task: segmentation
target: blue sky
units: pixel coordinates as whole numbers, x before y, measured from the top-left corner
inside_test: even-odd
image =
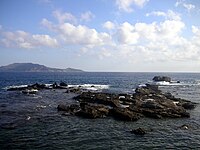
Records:
[[[147,72],[151,71],[200,72],[200,4],[199,0],[99,0],[12,0],[0,0],[0,65],[5,65],[17,62],[30,62],[42,64],[50,67],[63,68],[71,67],[82,69],[88,71],[120,71],[133,72],[142,71]]]

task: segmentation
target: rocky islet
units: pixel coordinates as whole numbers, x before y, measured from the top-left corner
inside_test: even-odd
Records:
[[[58,111],[62,111],[65,114],[78,116],[86,118],[92,118],[90,119],[109,117],[113,117],[114,119],[126,121],[135,121],[143,117],[154,118],[158,119],[165,118],[174,118],[191,117],[187,109],[194,109],[197,104],[190,101],[179,98],[174,97],[171,93],[164,93],[159,89],[157,85],[146,84],[135,89],[135,92],[131,94],[121,93],[122,94],[109,93],[105,93],[97,91],[84,90],[81,86],[73,87],[69,87],[64,81],[59,84],[55,83],[50,85],[42,84],[38,84],[38,83],[24,87],[17,87],[9,88],[8,91],[13,91],[17,90],[27,94],[37,93],[37,90],[66,89],[66,93],[70,93],[70,92],[78,94],[78,96],[74,97],[74,100],[79,102],[78,103],[69,105],[65,104],[59,104],[57,107]],[[157,76],[152,79],[155,81],[155,78],[164,79],[167,81],[172,78],[166,77],[159,77]]]

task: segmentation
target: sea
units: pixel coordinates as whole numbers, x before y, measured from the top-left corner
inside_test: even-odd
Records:
[[[66,83],[70,86],[81,86],[88,90],[116,93],[133,93],[136,88],[147,83],[152,82],[152,78],[157,75],[167,76],[171,77],[173,81],[180,81],[180,83],[162,84],[158,87],[164,92],[170,92],[175,96],[195,102],[200,103],[200,73],[138,73],[116,72],[112,73],[106,72],[88,72],[66,73],[25,73],[19,72],[12,73],[0,72],[0,150],[22,149],[31,150],[37,149],[48,150],[83,150],[120,149],[124,150],[129,149],[179,149],[183,150],[194,149],[200,149],[200,105],[197,105],[195,109],[187,111],[191,114],[191,118],[167,119],[158,119],[142,118],[137,121],[129,122],[119,121],[110,117],[95,119],[90,119],[80,118],[76,116],[65,115],[57,111],[58,104],[66,104],[79,103],[72,98],[78,95],[73,93],[65,93],[65,90],[42,90],[34,95],[28,95],[24,94],[19,91],[6,91],[11,87],[22,86],[37,83],[52,84],[55,82],[60,83],[61,81]],[[130,131],[139,127],[144,128],[149,131],[143,136],[134,135]],[[188,125],[188,131],[180,128],[183,125]]]

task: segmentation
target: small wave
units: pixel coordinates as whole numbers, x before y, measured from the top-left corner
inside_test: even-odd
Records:
[[[165,86],[181,86],[188,85],[188,84],[175,81],[168,82],[166,81],[158,81],[156,82],[150,82],[148,83],[152,85]]]
[[[146,84],[141,84],[139,85],[137,86],[139,87],[146,87]]]
[[[11,85],[13,86],[9,86],[2,88],[6,90],[8,89],[15,88],[21,88],[28,87],[28,85]]]
[[[150,82],[148,83],[152,85],[165,86],[196,86],[200,85],[200,83],[190,83],[180,82],[180,83],[176,81],[168,82],[164,81],[161,81],[157,82]]]
[[[200,80],[198,79],[199,80],[195,80],[195,83],[198,85],[200,85]]]
[[[109,89],[110,86],[109,85],[105,85],[101,84],[103,85],[99,84],[80,84],[78,85],[70,85],[66,86],[69,88],[71,87],[76,88],[80,88],[85,90],[96,91],[100,90]],[[8,86],[4,88],[3,89],[7,90],[13,88],[24,88],[29,86],[27,85],[11,85],[13,86]],[[52,87],[52,84],[45,84],[45,86],[49,88]]]
[[[68,87],[72,87],[79,88],[87,90],[96,91],[105,89],[109,89],[110,86],[108,85],[94,84],[83,84],[79,85],[68,85]]]
[[[39,108],[46,108],[48,106],[44,105],[39,105],[35,107]]]

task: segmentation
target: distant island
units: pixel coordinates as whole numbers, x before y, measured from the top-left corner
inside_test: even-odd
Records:
[[[1,66],[0,68],[0,72],[83,72],[83,70],[71,68],[62,69],[54,68],[47,67],[43,65],[30,63],[15,63],[5,66]]]

